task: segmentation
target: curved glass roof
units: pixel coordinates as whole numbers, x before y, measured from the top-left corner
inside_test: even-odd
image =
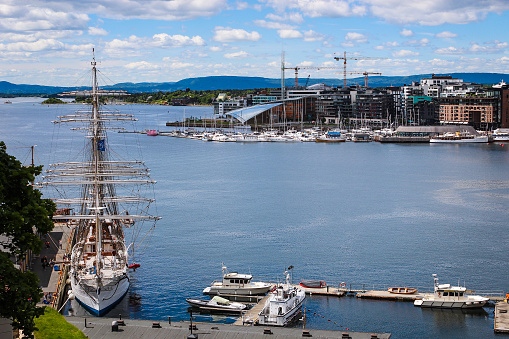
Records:
[[[232,116],[238,120],[242,123],[244,123],[250,119],[274,107],[282,105],[279,101],[278,103],[274,103],[258,105],[255,106],[245,107],[228,112],[226,115]]]

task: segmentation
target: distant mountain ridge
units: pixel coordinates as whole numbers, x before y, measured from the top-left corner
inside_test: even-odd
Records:
[[[230,76],[209,76],[205,77],[189,78],[174,82],[165,82],[153,83],[149,82],[137,83],[121,83],[111,86],[106,86],[102,89],[118,90],[121,89],[131,93],[150,92],[170,92],[178,90],[184,90],[188,88],[192,90],[216,90],[270,88],[277,88],[281,86],[281,80],[272,78],[254,77]],[[4,81],[0,81],[0,93],[12,95],[15,94],[38,94],[49,95],[71,90],[84,89],[83,87],[62,87],[21,84],[15,84]],[[376,87],[399,86],[411,84],[414,81],[419,81],[424,78],[430,78],[433,74],[419,74],[421,75],[399,76],[375,76],[369,77],[369,87]],[[509,80],[509,74],[495,73],[451,73],[447,74],[455,78],[463,79],[466,82],[470,82],[489,85],[498,83],[504,79]],[[343,80],[339,78],[334,79],[320,78],[310,78],[308,84],[324,83],[334,87],[343,85]],[[355,84],[364,85],[364,77],[347,79],[347,85]],[[285,82],[286,86],[294,86],[294,78],[289,75]],[[299,78],[299,85],[305,85],[308,78]]]

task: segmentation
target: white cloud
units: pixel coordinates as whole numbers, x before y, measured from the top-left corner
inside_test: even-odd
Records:
[[[224,57],[228,59],[231,59],[244,58],[248,56],[248,53],[244,51],[238,51],[240,52],[236,52],[224,54]]]
[[[438,67],[450,67],[454,65],[455,64],[453,61],[449,61],[441,59],[434,58],[428,62],[433,66]]]
[[[394,58],[395,57],[399,57],[400,58],[405,57],[416,56],[420,54],[417,52],[412,51],[408,50],[400,50],[393,53]]]
[[[298,64],[301,66],[307,66],[305,67],[313,66],[313,62],[311,61],[304,61]]]
[[[205,46],[205,40],[199,36],[194,36],[191,38],[187,36],[179,35],[174,35],[172,36],[165,33],[157,34],[153,35],[154,44],[155,46],[164,47],[171,47],[194,46]]]
[[[291,39],[302,38],[303,36],[304,35],[300,32],[296,30],[282,29],[284,30],[278,30],[279,37],[285,39]]]
[[[440,54],[461,54],[465,53],[464,49],[459,49],[455,47],[451,46],[450,47],[442,48],[435,50],[435,53]]]
[[[277,15],[271,13],[266,16],[267,19],[274,21],[281,21],[285,22],[289,21],[297,24],[301,24],[305,21],[304,20],[301,13],[293,12],[289,13],[284,13],[284,15],[283,16]]]
[[[393,42],[386,42],[381,45],[375,46],[374,49],[379,50],[392,49],[390,48],[398,47],[399,45],[399,43],[395,41],[391,41]]]
[[[490,42],[486,42],[482,45],[480,45],[476,43],[472,43],[471,48],[470,46],[469,51],[477,53],[497,53],[501,52],[506,49],[509,45],[505,42],[496,41],[492,41]]]
[[[172,69],[181,69],[185,68],[194,67],[195,65],[191,63],[179,62],[173,62],[167,66]]]
[[[313,30],[309,30],[309,31],[304,32],[304,41],[310,41],[308,42],[315,41],[321,41],[325,39],[325,35],[322,34],[314,31]]]
[[[294,29],[297,27],[296,26],[283,23],[279,22],[272,22],[264,20],[256,20],[255,19],[254,24],[260,27],[271,29]]]
[[[236,8],[237,10],[241,10],[248,9],[249,8],[249,4],[246,2],[237,1],[236,4]]]
[[[234,29],[226,27],[215,27],[213,41],[223,42],[246,41],[257,41],[261,39],[261,35],[256,31],[248,32],[242,29]]]
[[[218,52],[222,51],[222,48],[217,46],[212,46],[208,49],[210,49],[210,51],[214,52]]]
[[[362,16],[366,14],[367,10],[365,5],[360,3],[364,2],[364,0],[355,2],[343,0],[315,0],[311,1],[293,0],[264,0],[267,4],[275,9],[279,12],[284,12],[287,8],[290,9],[302,12],[305,16],[314,17],[335,17]]]
[[[423,38],[419,40],[412,40],[408,41],[403,45],[418,46],[426,46],[430,43],[429,39],[425,38]]]
[[[414,35],[413,31],[406,29],[402,29],[404,30],[400,31],[400,35],[407,37],[413,36]]]
[[[161,68],[157,65],[144,61],[140,61],[138,62],[133,62],[125,65],[124,67],[128,69],[135,70],[152,70]]]
[[[9,32],[32,32],[54,30],[79,30],[86,29],[89,19],[88,15],[84,14],[67,13],[60,10],[48,8],[43,4],[38,6],[34,4],[19,5],[19,6],[3,3],[0,7],[0,31]]]
[[[88,30],[88,34],[94,36],[104,36],[108,35],[108,33],[105,29],[101,28],[93,27],[89,27]]]
[[[6,44],[0,44],[0,51],[17,52],[36,52],[52,50],[61,50],[65,48],[65,44],[57,40],[53,39],[42,39],[32,42],[18,42]]]
[[[360,43],[367,43],[368,41],[368,37],[363,34],[355,32],[348,32],[345,36],[345,40]]]
[[[447,31],[442,31],[444,32],[437,33],[435,36],[435,37],[440,38],[446,38],[444,39],[450,38],[454,38],[458,36],[456,33],[454,33]]]

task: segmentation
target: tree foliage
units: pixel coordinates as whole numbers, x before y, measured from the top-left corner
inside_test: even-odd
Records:
[[[42,199],[42,193],[34,188],[31,183],[42,170],[42,166],[25,167],[14,157],[7,153],[5,143],[0,141],[0,236],[0,285],[2,289],[0,295],[0,317],[10,318],[14,328],[23,330],[26,335],[31,335],[35,327],[33,318],[43,313],[43,309],[35,306],[42,296],[42,291],[39,287],[39,279],[34,273],[30,272],[23,273],[14,267],[11,257],[24,257],[28,251],[39,253],[42,247],[42,242],[39,235],[47,233],[53,229],[53,223],[49,217],[55,212],[55,205],[50,199]]]

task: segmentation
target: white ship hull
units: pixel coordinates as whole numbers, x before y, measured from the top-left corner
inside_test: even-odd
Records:
[[[469,138],[462,138],[452,139],[432,138],[430,139],[430,143],[487,143],[488,141],[488,136],[477,136],[479,137]]]
[[[457,309],[470,308],[478,308],[482,307],[486,304],[486,300],[477,300],[473,299],[461,300],[448,300],[432,299],[430,300],[416,300],[414,303],[415,306],[425,307],[442,308],[453,308]]]
[[[214,286],[208,287],[203,290],[203,294],[208,295],[217,295],[221,296],[234,295],[248,296],[253,295],[265,295],[271,288],[270,284],[269,286],[254,287],[238,288],[218,287]]]
[[[101,287],[98,295],[98,290],[94,280],[90,279],[78,281],[72,274],[71,283],[72,292],[79,303],[89,312],[97,316],[102,316],[105,314],[121,301],[128,291],[129,285],[129,278],[125,275],[106,281],[104,278],[103,282],[105,285]]]

